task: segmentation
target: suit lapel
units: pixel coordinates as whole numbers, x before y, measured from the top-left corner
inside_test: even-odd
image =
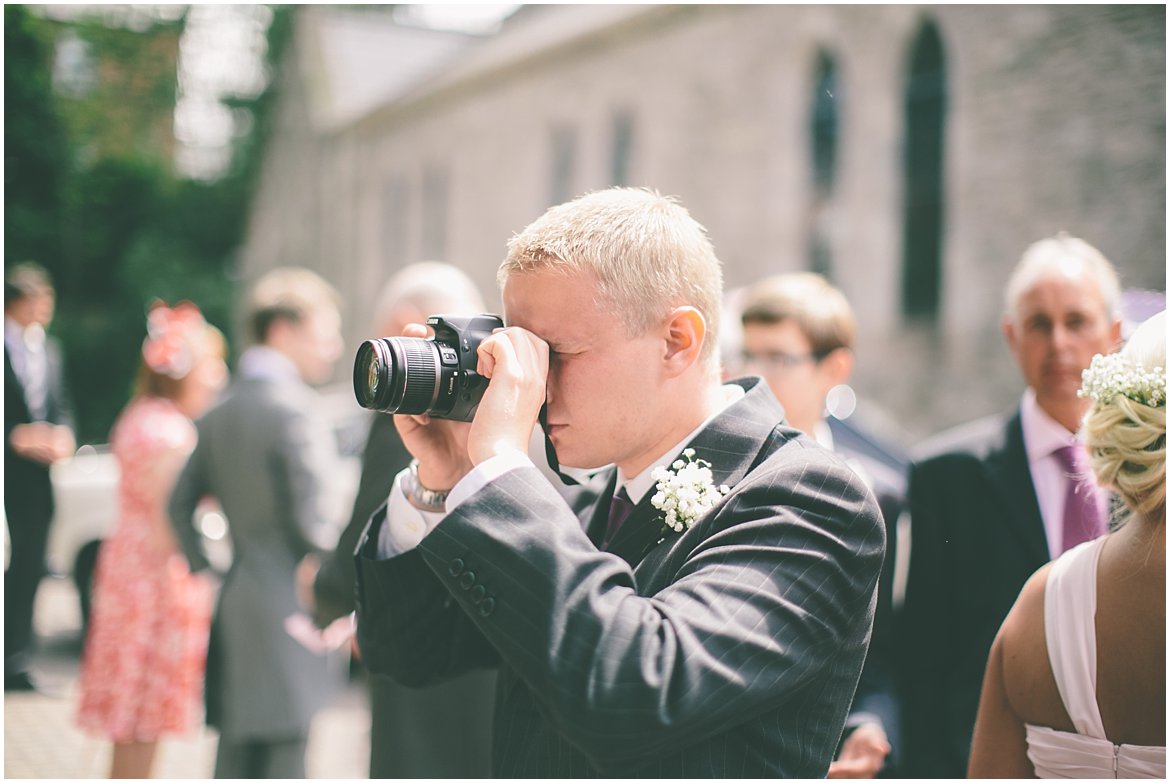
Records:
[[[1047,562],[1050,558],[1047,538],[1032,478],[1024,444],[1021,420],[1018,412],[1008,423],[1002,448],[990,454],[987,461],[987,475],[992,486],[1001,496],[1011,517],[1009,527],[1039,562]]]

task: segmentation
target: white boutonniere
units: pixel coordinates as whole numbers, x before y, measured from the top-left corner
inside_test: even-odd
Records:
[[[676,459],[670,467],[658,467],[651,474],[656,481],[656,493],[651,500],[652,505],[665,513],[665,525],[678,533],[688,529],[730,491],[727,485],[714,486],[710,463],[704,460],[694,460],[695,449],[689,448],[682,452],[686,460]]]

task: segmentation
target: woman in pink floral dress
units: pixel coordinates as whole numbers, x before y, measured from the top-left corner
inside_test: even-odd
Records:
[[[184,301],[173,309],[159,305],[151,309],[136,393],[114,425],[110,443],[121,472],[119,491],[120,513],[115,529],[102,545],[96,569],[93,610],[81,665],[78,725],[114,743],[111,777],[149,777],[160,736],[193,730],[199,720],[213,593],[206,576],[190,574],[171,534],[165,508],[171,487],[197,440],[193,420],[206,410],[227,381],[223,335],[205,322],[197,307]]]

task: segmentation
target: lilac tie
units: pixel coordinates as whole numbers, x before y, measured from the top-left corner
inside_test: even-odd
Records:
[[[1061,461],[1068,480],[1064,508],[1061,551],[1066,551],[1083,542],[1094,539],[1105,532],[1105,527],[1098,503],[1098,489],[1089,469],[1088,458],[1083,445],[1078,444],[1063,447],[1054,452]]]
[[[612,497],[608,517],[606,532],[601,549],[607,550],[618,530],[633,510],[634,506],[624,487]]]

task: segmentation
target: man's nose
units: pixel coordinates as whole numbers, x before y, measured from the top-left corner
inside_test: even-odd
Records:
[[[1059,353],[1070,348],[1072,344],[1072,334],[1070,330],[1062,324],[1057,324],[1053,326],[1051,334],[1051,341],[1053,350]]]

